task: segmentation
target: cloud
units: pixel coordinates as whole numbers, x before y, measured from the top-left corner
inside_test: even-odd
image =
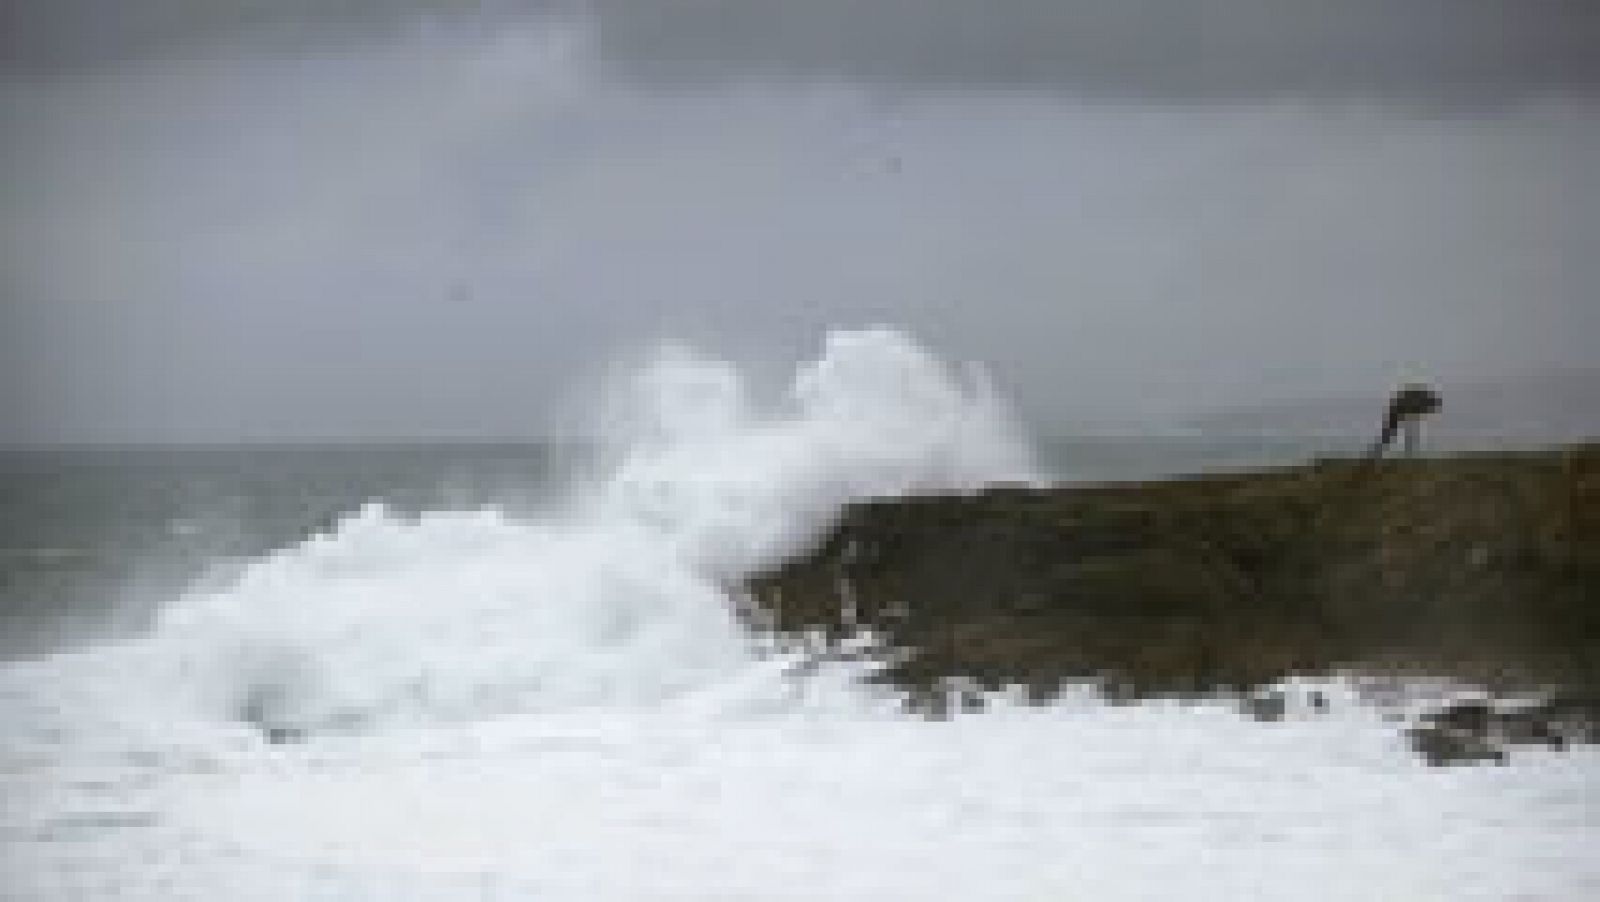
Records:
[[[668,92],[646,75],[616,79],[619,51],[587,21],[491,28],[360,26],[361,38],[329,53],[159,54],[131,64],[0,83],[0,201],[0,439],[211,439],[533,434],[565,387],[629,347],[666,335],[776,364],[808,354],[825,327],[899,322],[950,357],[984,360],[1043,432],[1079,419],[1165,420],[1226,401],[1382,389],[1405,365],[1456,382],[1554,363],[1594,364],[1600,258],[1588,248],[1600,225],[1591,161],[1600,156],[1596,101],[1554,94],[1443,117],[1369,97],[1115,103],[1054,91],[891,90],[825,78],[761,78],[730,62],[727,77]]]
[[[1600,5],[1587,0],[1290,0],[803,0],[487,0],[466,4],[434,0],[12,0],[4,7],[0,57],[11,72],[45,72],[143,57],[197,52],[207,46],[327,47],[353,44],[416,26],[491,28],[539,15],[587,16],[597,30],[600,53],[617,74],[649,84],[725,82],[757,78],[850,81],[900,88],[993,88],[1190,97],[1299,93],[1396,94],[1446,100],[1550,90],[1593,90],[1600,85]]]
[[[901,87],[992,87],[1186,97],[1297,92],[1385,92],[1429,96],[1509,92],[1546,88],[1591,88],[1600,82],[1600,6],[1581,0],[1149,0],[1011,0],[977,3],[966,0],[885,0],[873,4],[845,0],[670,0],[646,5],[620,0],[598,0],[602,40],[610,58],[648,78],[723,79],[751,74],[848,79]]]
[[[470,4],[450,0],[55,0],[8,0],[0,9],[0,66],[13,76],[52,75],[158,58],[245,52],[252,49],[275,51],[322,50],[391,39],[397,32],[433,25],[443,27],[491,26],[526,14],[540,14],[571,4],[553,0],[484,0]]]

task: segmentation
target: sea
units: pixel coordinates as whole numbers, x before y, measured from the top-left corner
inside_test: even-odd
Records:
[[[0,454],[0,900],[682,900],[1600,899],[1600,753],[1526,749],[1501,766],[1427,767],[1404,742],[1408,705],[1472,690],[1423,679],[1380,704],[1349,674],[1286,679],[1284,717],[1260,723],[1226,698],[1109,703],[1086,689],[1042,704],[1002,689],[980,710],[921,714],[869,676],[894,651],[861,634],[849,656],[803,637],[763,635],[737,614],[741,580],[811,546],[851,501],[1023,483],[1099,482],[1294,463],[1355,450],[1337,440],[1190,435],[1031,439],[980,371],[952,364],[894,330],[840,331],[778,391],[764,397],[736,365],[679,348],[619,376],[591,439],[558,442],[11,449]]]

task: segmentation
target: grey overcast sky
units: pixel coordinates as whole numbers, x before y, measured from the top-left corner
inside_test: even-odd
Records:
[[[1403,374],[1463,382],[1600,362],[1600,51],[1600,4],[1584,0],[989,0],[697,0],[449,3],[364,0],[6,0],[0,7],[0,442],[534,436],[551,428],[566,399],[608,361],[656,338],[679,337],[740,360],[780,364],[812,351],[827,327],[899,323],[948,357],[984,361],[1038,433],[1068,431],[1085,422],[1160,426],[1227,403],[1382,390]]]

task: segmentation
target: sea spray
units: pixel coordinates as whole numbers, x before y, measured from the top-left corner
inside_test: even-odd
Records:
[[[1356,702],[1287,708],[1270,724],[1243,719],[1231,705],[1157,701],[1108,707],[1079,692],[1038,707],[998,700],[984,712],[937,722],[910,716],[852,682],[861,671],[817,657],[765,655],[728,609],[744,574],[815,540],[848,500],[1026,477],[1026,454],[981,380],[938,364],[901,336],[883,330],[842,334],[771,404],[754,397],[739,370],[680,350],[636,371],[630,382],[645,390],[605,473],[536,517],[513,517],[494,509],[406,516],[372,505],[320,535],[252,561],[228,587],[173,600],[152,633],[128,644],[0,667],[0,896],[34,899],[556,899],[1162,899],[1179,880],[1186,898],[1451,899],[1578,898],[1596,886],[1593,749],[1441,773],[1420,767],[1393,727]],[[1334,700],[1338,686],[1306,687]]]
[[[898,331],[875,329],[830,334],[819,358],[798,368],[786,392],[772,403],[758,403],[737,367],[681,348],[669,349],[623,380],[610,422],[620,450],[610,471],[560,509],[518,520],[496,510],[401,517],[373,505],[321,535],[257,561],[225,590],[183,597],[164,614],[149,642],[173,665],[176,681],[207,717],[251,723],[276,738],[591,706],[659,706],[690,698],[717,697],[719,686],[749,686],[759,657],[730,608],[742,578],[815,540],[850,501],[1032,478],[1032,461],[1005,408],[978,371],[950,368]],[[778,690],[764,677],[760,691]]]

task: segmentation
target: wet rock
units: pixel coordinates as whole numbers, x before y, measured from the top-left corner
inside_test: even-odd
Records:
[[[1503,764],[1507,758],[1504,751],[1486,737],[1439,727],[1423,726],[1410,728],[1407,732],[1413,750],[1430,766],[1440,766],[1485,763]]]
[[[1509,702],[1498,705],[1486,700],[1457,701],[1425,715],[1408,732],[1417,751],[1433,764],[1469,763],[1485,760],[1503,760],[1516,746],[1539,746],[1559,750],[1579,742],[1594,742],[1600,739],[1600,712],[1592,699],[1558,696],[1538,702]]]
[[[1258,721],[1267,722],[1275,722],[1283,719],[1287,706],[1285,694],[1277,690],[1245,696],[1241,701],[1241,706],[1249,716]]]
[[[1486,700],[1471,700],[1454,703],[1428,717],[1429,724],[1439,728],[1466,735],[1484,736],[1489,732],[1496,719],[1495,713]]]
[[[937,687],[957,677],[991,689],[1014,684],[1041,701],[1074,682],[1100,686],[1110,700],[1236,693],[1246,714],[1266,721],[1283,716],[1282,703],[1261,690],[1292,675],[1393,667],[1500,689],[1557,688],[1547,711],[1514,714],[1468,705],[1441,712],[1442,720],[1419,725],[1413,742],[1426,760],[1495,760],[1498,744],[1595,742],[1594,695],[1600,681],[1600,467],[1600,443],[1515,455],[1480,455],[1440,460],[1326,461],[1299,467],[1138,483],[1000,489],[974,494],[869,502],[848,509],[834,533],[811,552],[749,582],[750,621],[782,634],[821,633],[839,640],[860,628],[873,631],[896,656],[878,675],[914,700],[946,697]]]

